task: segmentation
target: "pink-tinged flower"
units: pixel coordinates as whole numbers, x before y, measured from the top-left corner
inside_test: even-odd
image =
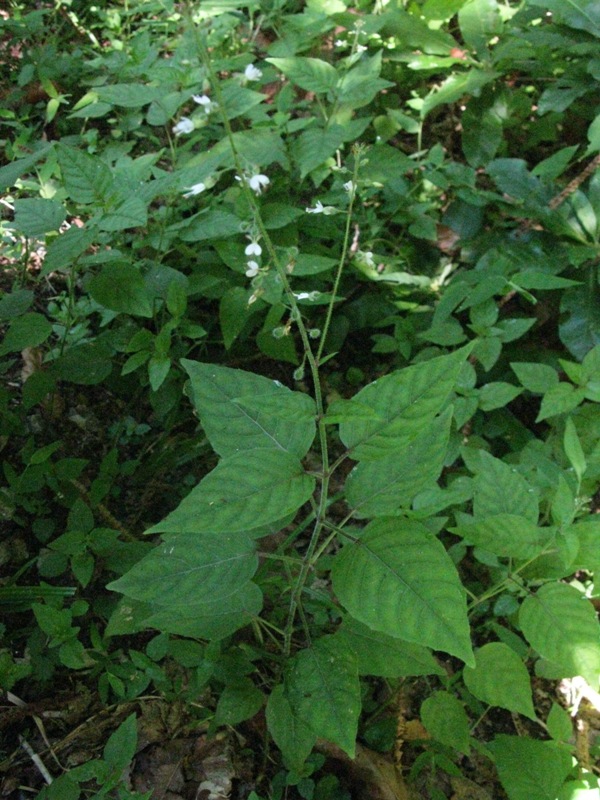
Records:
[[[205,191],[207,187],[204,183],[201,182],[188,187],[185,191],[183,195],[184,198],[188,198],[199,194]]]
[[[262,76],[262,71],[253,64],[248,64],[244,71],[244,77],[249,81],[254,81],[259,80]]]
[[[188,134],[194,131],[195,127],[194,122],[187,117],[182,117],[178,123],[172,128],[173,133],[177,136],[184,134]]]

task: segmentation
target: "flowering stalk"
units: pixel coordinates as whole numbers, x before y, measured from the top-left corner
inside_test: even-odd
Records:
[[[249,180],[241,178],[239,184],[253,213],[258,235],[254,240],[261,238],[278,274],[292,311],[292,317],[297,325],[311,374],[317,412],[317,423],[322,463],[321,484],[313,528],[308,546],[292,588],[288,615],[284,633],[283,654],[289,656],[295,619],[298,612],[302,620],[301,595],[315,560],[315,554],[324,526],[329,499],[330,469],[322,390],[320,381],[318,361],[311,347],[309,334],[302,318],[297,299],[292,289],[285,267],[280,260],[268,232],[265,227],[255,195],[257,187],[251,185]],[[237,176],[245,176],[236,146],[230,122],[224,110],[225,107],[219,81],[214,71],[206,45],[193,20],[189,2],[186,6],[186,14],[195,37],[200,55],[213,89],[230,146]],[[347,251],[350,224],[348,220],[343,252],[335,284],[337,289]],[[258,271],[258,263],[251,262],[248,269],[253,274]],[[350,195],[349,219],[353,202],[354,190]],[[331,317],[331,307],[328,313],[327,326]],[[257,189],[263,188],[259,181]]]

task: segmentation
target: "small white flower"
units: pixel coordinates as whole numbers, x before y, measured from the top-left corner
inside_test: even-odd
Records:
[[[296,300],[305,300],[314,301],[319,298],[321,292],[315,291],[310,292],[302,292],[295,294]]]
[[[188,198],[199,194],[205,191],[207,187],[204,183],[200,182],[191,186],[192,187],[187,187],[183,195],[184,198]]]
[[[331,215],[337,213],[337,209],[332,206],[324,206],[321,201],[317,201],[314,208],[306,207],[305,209],[306,213],[318,214],[321,213],[325,215]]]
[[[335,40],[334,45],[338,47],[343,47],[347,45],[347,43],[345,40],[339,39],[337,40]]]
[[[192,98],[196,103],[202,106],[206,114],[210,114],[217,106],[217,104],[213,101],[206,95],[193,95]]]
[[[356,186],[353,181],[349,181],[343,184],[343,186],[344,190],[348,192],[351,195],[353,195],[356,189]]]
[[[256,174],[249,176],[245,174],[244,176],[235,176],[235,179],[240,182],[245,181],[253,191],[258,195],[262,194],[262,189],[270,184],[270,180],[266,175],[260,174]]]
[[[259,80],[262,76],[262,71],[253,64],[248,64],[244,71],[244,75],[247,81],[254,81]]]
[[[247,262],[247,268],[245,272],[245,275],[250,278],[253,278],[257,276],[260,268],[256,261],[251,260]]]
[[[263,187],[267,187],[270,182],[269,178],[265,175],[261,174],[255,174],[250,178],[248,182],[251,189],[259,196],[262,192]]]
[[[262,250],[261,246],[257,242],[253,240],[250,244],[246,246],[245,251],[245,255],[250,256],[252,255],[259,256],[262,254]]]
[[[184,134],[188,134],[194,131],[195,126],[192,120],[186,117],[182,117],[178,123],[172,128],[173,133],[177,136]]]

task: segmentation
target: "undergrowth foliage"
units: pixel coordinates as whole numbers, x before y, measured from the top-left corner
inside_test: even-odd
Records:
[[[311,778],[335,745],[348,756],[395,751],[399,776],[400,689],[421,678],[418,709],[423,735],[409,776],[461,775],[458,763],[492,763],[509,800],[550,800],[600,796],[592,765],[597,748],[573,743],[570,715],[556,703],[534,703],[532,681],[576,679],[584,697],[597,698],[600,654],[594,575],[600,568],[600,522],[595,514],[600,463],[600,341],[599,294],[600,180],[594,170],[600,145],[598,118],[600,11],[593,0],[443,0],[348,3],[344,0],[130,3],[59,3],[30,10],[18,4],[0,20],[6,159],[1,171],[5,271],[0,300],[4,477],[0,506],[8,534],[1,553],[8,570],[0,595],[7,612],[0,661],[1,687],[32,698],[64,673],[85,678],[104,703],[133,701],[148,689],[201,706],[198,716],[212,734],[221,726],[245,726],[278,764],[255,791],[274,798],[293,785],[303,797],[343,798],[343,787]],[[40,794],[48,800],[114,790],[136,749],[135,717],[129,715],[97,759],[62,775]],[[485,717],[522,720],[485,734]],[[120,797],[146,797],[120,786]],[[430,782],[427,797],[445,796]]]

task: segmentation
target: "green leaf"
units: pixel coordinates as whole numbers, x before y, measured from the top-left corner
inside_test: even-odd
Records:
[[[285,693],[293,715],[303,722],[317,736],[337,744],[353,759],[355,752],[355,742],[361,705],[360,690],[356,658],[335,636],[325,636],[314,641],[310,647],[297,653],[289,664],[285,682]]]
[[[559,336],[562,342],[575,357],[581,361],[588,351],[600,343],[600,288],[595,280],[586,286],[578,287],[565,291],[561,299],[559,329]]]
[[[464,592],[454,565],[441,543],[420,523],[397,518],[381,518],[367,525],[359,539],[343,548],[334,558],[332,572],[333,588],[339,600],[353,617],[374,630],[399,638],[451,653],[470,664],[474,663],[471,647]]]
[[[568,743],[573,736],[573,720],[570,714],[558,704],[553,702],[546,721],[548,732],[554,740]]]
[[[510,800],[555,800],[558,793],[565,779],[571,770],[571,757],[568,750],[557,746],[550,742],[544,742],[516,736],[499,735],[488,745],[493,755],[500,780]]]
[[[240,677],[234,683],[226,685],[219,698],[215,715],[215,725],[236,725],[255,716],[262,707],[264,700],[264,696],[254,684],[250,678]]]
[[[95,237],[95,231],[77,227],[73,225],[65,232],[50,242],[44,260],[41,275],[44,276],[54,271],[66,272],[74,267],[78,258],[90,247]]]
[[[282,754],[285,765],[289,769],[300,772],[318,737],[305,722],[292,712],[292,708],[285,694],[284,685],[279,685],[274,688],[268,700],[266,710],[266,717],[269,732]]]
[[[164,536],[164,541],[147,555],[122,577],[108,585],[109,589],[141,601],[164,605],[192,603],[201,603],[231,595],[252,578],[258,566],[258,561],[253,541],[244,534],[181,533]]]
[[[329,63],[317,58],[297,57],[290,58],[269,58],[265,59],[286,75],[293,83],[309,92],[326,93],[334,89],[338,79],[338,74],[335,68]]]
[[[544,13],[551,12],[556,22],[563,23],[573,28],[584,31],[600,38],[600,8],[594,0],[529,0],[530,4],[543,7]]]
[[[41,145],[36,152],[5,165],[0,168],[0,190],[4,190],[12,187],[21,176],[30,170],[41,158],[45,156],[53,145],[47,143]]]
[[[564,436],[564,446],[565,452],[580,484],[583,476],[587,469],[587,464],[585,455],[574,424],[570,416],[566,422]]]
[[[552,388],[544,395],[536,422],[539,422],[553,416],[574,410],[585,399],[585,389],[581,388],[575,388],[571,383],[561,382]]]
[[[523,560],[533,558],[539,554],[552,540],[551,535],[553,531],[548,528],[540,528],[534,523],[522,517],[505,513],[501,513],[449,528],[452,532],[466,539],[468,543],[481,547],[501,557],[512,557]]]
[[[485,384],[479,391],[479,407],[484,411],[489,411],[504,407],[519,395],[522,391],[522,389],[506,382],[491,382]]]
[[[576,560],[573,571],[577,569],[583,569],[600,574],[600,520],[594,515],[581,520],[574,525],[570,526],[569,530],[575,533],[579,542],[579,546]]]
[[[294,161],[299,165],[301,179],[325,162],[341,146],[345,139],[345,131],[341,125],[333,125],[327,129],[313,127],[301,133],[299,137],[293,143],[291,148]]]
[[[52,364],[52,371],[53,377],[82,385],[96,385],[105,380],[112,371],[112,362],[108,350],[96,341],[74,346],[70,348]]]
[[[517,470],[483,450],[479,450],[478,455],[477,474],[474,480],[474,490],[473,513],[476,518],[499,514],[507,514],[520,516],[532,523],[537,524],[539,515],[538,495],[525,479]]]
[[[70,198],[75,202],[85,204],[102,203],[113,183],[113,179],[109,167],[99,158],[63,144],[57,144],[57,150],[58,162],[60,167],[65,188]]]
[[[299,460],[287,452],[265,448],[236,453],[225,458],[193,489],[167,518],[150,529],[147,533],[165,532],[182,533],[234,533],[240,531],[250,531],[277,520],[295,511],[308,500],[314,489],[315,479],[305,473]]]
[[[49,321],[42,315],[34,312],[30,312],[16,318],[11,323],[0,345],[0,356],[4,355],[10,352],[20,351],[29,347],[35,347],[46,341],[52,332],[52,327]]]
[[[40,237],[50,231],[57,231],[66,218],[66,210],[63,205],[55,200],[40,198],[27,198],[14,201],[14,227],[27,237]]]
[[[240,233],[241,220],[229,212],[216,209],[207,209],[194,216],[177,235],[182,241],[189,242],[205,241],[212,239],[225,239]]]
[[[530,678],[526,667],[521,659],[512,648],[501,642],[492,642],[475,651],[475,668],[465,667],[463,677],[467,689],[477,698],[487,704],[507,709],[512,712],[522,714],[535,721],[536,717],[533,705]]]
[[[366,386],[354,396],[353,400],[373,410],[377,416],[373,421],[359,422],[354,418],[340,424],[340,437],[347,448],[352,449],[351,458],[362,461],[379,459],[405,448],[415,436],[428,428],[436,415],[441,411],[457,381],[462,367],[470,351],[470,345],[451,354],[414,365],[381,378]]]
[[[252,622],[260,613],[262,606],[262,592],[255,583],[247,582],[229,597],[213,599],[206,602],[176,603],[162,606],[140,602],[128,597],[119,602],[109,621],[106,632],[109,636],[135,633],[151,627],[169,633],[182,636],[211,640],[219,640],[227,637],[240,628]]]
[[[221,456],[231,455],[242,450],[253,450],[259,448],[271,448],[288,452],[300,458],[306,454],[314,439],[316,428],[316,408],[313,400],[307,395],[289,390],[280,383],[256,374],[210,364],[205,364],[184,359],[181,363],[190,377],[192,401],[199,415],[205,432],[213,448]]]
[[[479,58],[489,57],[489,41],[502,32],[502,21],[496,0],[469,0],[460,10],[458,14],[458,20],[462,36],[467,47],[475,52]]]
[[[89,280],[87,287],[94,300],[101,305],[113,311],[144,317],[152,317],[152,308],[148,298],[144,281],[138,269],[132,265],[126,263],[109,263],[104,265],[99,273]]]
[[[392,82],[379,78],[382,64],[382,51],[380,50],[370,58],[364,58],[354,67],[349,70],[339,79],[336,90],[337,99],[339,103],[350,106],[353,110],[369,104],[381,90],[393,86]]]
[[[346,482],[346,500],[358,517],[378,516],[395,513],[399,508],[408,506],[416,495],[433,484],[441,472],[445,461],[452,417],[452,408],[450,408],[429,425],[429,429],[418,435],[408,444],[383,458],[361,462],[352,471]]]
[[[103,751],[103,758],[114,772],[122,772],[131,762],[135,755],[137,744],[137,725],[136,714],[132,713],[114,732],[107,741]]]
[[[26,312],[31,306],[34,299],[34,295],[33,291],[25,289],[19,289],[3,295],[0,299],[0,320],[9,320],[20,316]]]
[[[341,638],[357,657],[359,675],[371,675],[392,678],[435,674],[442,675],[443,670],[427,648],[405,641],[374,630],[348,616],[335,636]]]
[[[565,584],[551,583],[541,587],[535,595],[529,595],[522,604],[519,613],[519,622],[524,635],[534,649],[544,658],[556,665],[566,677],[583,676],[592,687],[597,687],[600,673],[600,629],[592,604],[578,590]]]
[[[252,312],[252,307],[248,305],[248,291],[239,286],[234,286],[226,291],[221,298],[219,309],[219,319],[225,348],[229,350],[232,345],[244,328]]]
[[[134,195],[128,197],[115,208],[107,211],[101,216],[98,222],[98,228],[104,231],[115,232],[131,228],[142,227],[146,225],[148,218],[146,202],[140,197]]]
[[[161,98],[164,94],[164,88],[160,86],[150,86],[139,84],[116,84],[98,87],[94,90],[98,96],[99,101],[113,105],[128,108],[139,108]]]
[[[557,371],[548,365],[522,362],[512,362],[510,365],[523,387],[529,391],[540,394],[544,394],[558,384],[559,380]]]
[[[229,120],[239,117],[265,100],[265,96],[261,93],[243,87],[236,81],[225,82],[221,88],[221,96],[224,110]]]
[[[484,86],[498,78],[499,73],[489,70],[484,70],[480,68],[475,68],[465,72],[452,74],[437,88],[432,90],[423,101],[420,110],[421,117],[423,118],[439,105],[453,103],[467,95],[476,95],[482,90]]]
[[[436,691],[421,704],[420,715],[423,725],[434,739],[463,753],[468,755],[470,750],[470,735],[468,718],[462,704],[454,695],[444,691]]]

